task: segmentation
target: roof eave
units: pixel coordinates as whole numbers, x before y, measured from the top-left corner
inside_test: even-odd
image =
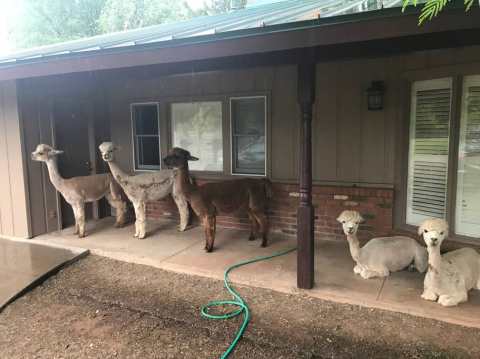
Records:
[[[470,29],[480,29],[480,9],[474,8],[466,15],[462,9],[454,9],[446,11],[437,19],[423,26],[417,26],[418,11],[413,9],[404,14],[399,15],[399,9],[386,9],[372,12],[305,21],[259,28],[249,29],[141,45],[123,48],[116,48],[36,58],[0,65],[0,80],[16,79],[67,73],[113,69],[117,68],[191,61],[275,51],[382,39],[446,31]]]

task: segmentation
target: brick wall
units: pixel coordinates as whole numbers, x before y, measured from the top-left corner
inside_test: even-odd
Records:
[[[313,186],[313,201],[315,208],[315,232],[316,238],[338,239],[343,237],[340,224],[336,220],[338,214],[345,209],[353,209],[359,211],[367,221],[360,227],[359,238],[372,238],[372,236],[389,235],[393,231],[392,224],[393,190],[389,189],[364,188],[358,187],[323,186]],[[289,235],[296,235],[296,212],[298,204],[298,185],[273,183],[273,197],[269,204],[268,215],[272,232],[279,232]],[[178,219],[178,212],[172,199],[170,197],[164,200],[151,202],[147,206],[147,217],[151,219],[166,218]],[[249,230],[249,219],[243,212],[235,215],[217,217],[217,224],[224,227]],[[195,217],[193,223],[199,223]]]

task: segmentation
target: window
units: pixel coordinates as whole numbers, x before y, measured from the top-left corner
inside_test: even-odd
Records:
[[[231,98],[230,103],[232,143],[232,173],[237,174],[246,174],[265,175],[266,133],[265,129],[266,125],[266,100],[265,96],[257,97]]]
[[[454,112],[460,114],[459,119],[452,118],[453,97],[452,90],[461,86],[454,86],[454,81],[450,78],[415,82],[412,87],[412,104],[410,128],[410,139],[406,219],[407,224],[417,225],[424,219],[432,217],[447,219],[453,232],[459,235],[480,238],[480,75],[463,77],[463,86],[459,95],[462,99],[460,108]],[[449,143],[458,143],[458,148],[449,148]],[[448,203],[449,198],[455,198],[455,203]]]
[[[480,76],[467,76],[464,80],[463,89],[461,115],[458,166],[457,179],[456,214],[455,227],[458,234],[480,237]]]
[[[449,141],[452,87],[451,79],[441,79],[430,81],[415,82],[412,89],[411,108],[410,139],[406,222],[416,226],[423,220],[431,217],[446,218],[448,174]]]
[[[134,156],[135,170],[156,170],[160,168],[159,128],[158,112],[158,104],[154,103],[148,103],[146,104],[132,104],[131,108],[133,127]]]
[[[172,142],[173,147],[180,147],[186,149],[194,156],[198,157],[200,161],[190,162],[190,169],[201,171],[223,171],[223,152],[222,117],[222,102],[218,101],[205,102],[171,103],[171,110]]]

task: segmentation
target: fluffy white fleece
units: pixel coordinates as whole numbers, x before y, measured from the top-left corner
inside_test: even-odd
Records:
[[[427,253],[425,248],[412,238],[399,236],[389,237],[374,238],[361,248],[356,235],[360,223],[364,221],[361,215],[357,211],[347,210],[341,213],[337,220],[341,224],[349,245],[351,255],[356,264],[354,268],[354,273],[359,274],[365,279],[388,276],[392,272],[399,271],[412,265],[420,272],[425,272],[427,265]]]
[[[421,298],[428,300],[435,301],[444,306],[454,306],[459,304],[468,300],[468,291],[474,288],[480,289],[480,255],[473,248],[464,248],[452,251],[447,253],[442,256],[440,252],[441,243],[448,237],[448,226],[447,222],[441,219],[428,219],[421,224],[418,230],[419,235],[421,235],[427,245],[428,255],[428,270],[424,280],[424,291]]]

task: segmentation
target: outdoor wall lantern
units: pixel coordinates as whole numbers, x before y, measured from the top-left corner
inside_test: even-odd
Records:
[[[384,99],[385,87],[383,81],[372,81],[370,86],[367,90],[368,110],[371,111],[382,110],[384,106]]]

